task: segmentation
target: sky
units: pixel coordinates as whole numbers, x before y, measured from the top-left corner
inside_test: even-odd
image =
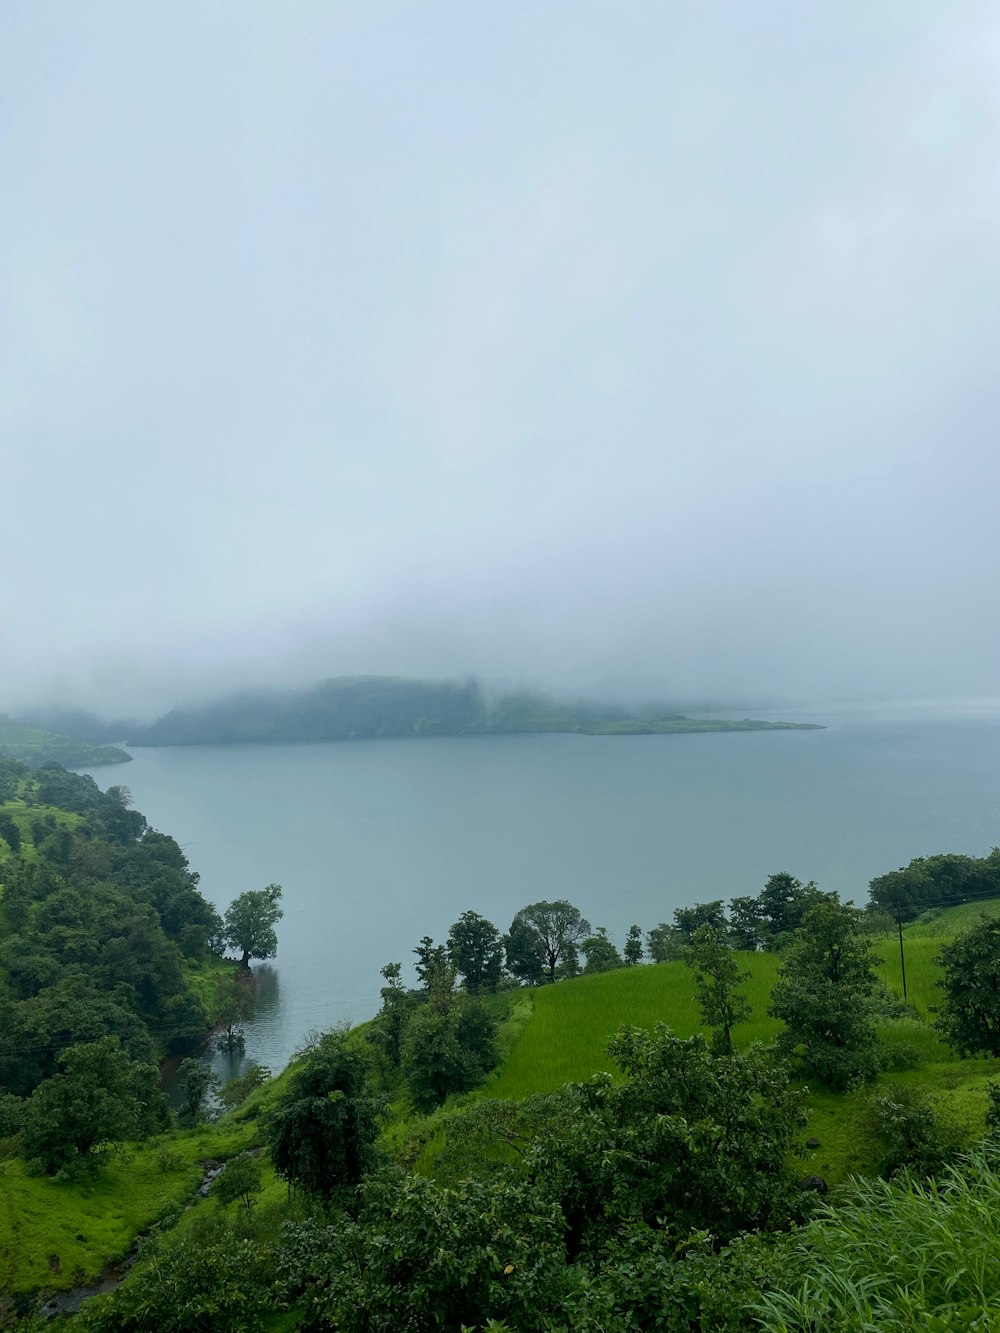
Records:
[[[466,677],[621,697],[761,700],[961,698],[1000,694],[1000,373],[1000,9],[990,0],[718,0],[420,0],[203,0],[151,6],[128,0],[5,0],[0,30],[0,708],[53,700],[134,715],[234,687],[364,673]]]

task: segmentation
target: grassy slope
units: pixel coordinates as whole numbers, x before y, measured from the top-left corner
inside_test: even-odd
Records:
[[[690,971],[680,962],[613,971],[533,991],[534,1012],[500,1071],[480,1095],[518,1099],[557,1088],[566,1081],[581,1081],[611,1066],[606,1054],[607,1043],[621,1024],[649,1026],[658,1021],[667,1022],[680,1037],[702,1030]],[[924,1022],[904,1019],[885,1024],[880,1031],[885,1044],[918,1048],[925,1062],[919,1068],[885,1075],[882,1081],[919,1084],[930,1088],[971,1135],[982,1128],[985,1105],[982,1085],[1000,1072],[1000,1060],[955,1060],[927,1023],[937,999],[935,955],[945,940],[976,922],[982,913],[1000,914],[1000,902],[949,908],[930,921],[908,927],[904,935],[909,1001]],[[806,1166],[835,1182],[864,1167],[853,1123],[863,1094],[840,1095],[811,1091],[809,1135],[820,1138],[822,1148],[808,1157]],[[743,963],[752,975],[745,989],[754,1009],[752,1020],[733,1030],[737,1046],[773,1039],[781,1025],[766,1016],[767,1002],[779,963],[774,955],[742,954]],[[879,974],[890,991],[900,994],[898,941],[893,936],[878,940]]]
[[[129,762],[132,758],[125,750],[112,746],[94,744],[14,722],[7,715],[0,714],[0,754],[34,767],[50,762],[56,762],[67,768],[93,767]]]
[[[129,1158],[113,1162],[91,1182],[72,1183],[27,1176],[19,1162],[0,1166],[0,1291],[65,1288],[92,1280],[171,1204],[187,1202],[199,1179],[201,1161],[233,1154],[256,1142],[256,1114],[273,1102],[287,1080],[287,1071],[256,1092],[238,1112],[217,1124],[169,1136],[177,1161],[164,1171],[159,1163],[160,1141],[135,1148]],[[621,1024],[645,1026],[664,1020],[682,1037],[701,1029],[690,974],[682,963],[667,963],[617,971],[518,994],[500,1033],[505,1059],[501,1069],[476,1096],[520,1098],[587,1077],[608,1066],[606,1044]],[[928,1064],[890,1076],[893,1081],[921,1084],[938,1093],[972,1133],[981,1128],[984,1110],[983,1083],[1000,1072],[1000,1061],[954,1061],[927,1025],[904,1019],[883,1028],[883,1040],[919,1046]],[[821,1149],[807,1155],[802,1169],[818,1171],[834,1183],[867,1165],[860,1157],[853,1125],[858,1097],[812,1092],[809,1133],[821,1139]],[[983,910],[1000,914],[1000,902],[954,908],[906,931],[906,952],[910,997],[919,1013],[926,1016],[935,1000],[933,958],[944,939],[974,923]],[[777,968],[775,956],[746,954],[741,956],[753,975],[746,988],[755,1016],[734,1033],[739,1045],[772,1038],[780,1025],[766,1016],[767,1001]],[[891,990],[898,990],[898,947],[894,936],[879,941],[882,977]],[[286,1188],[268,1169],[262,1203],[280,1200]],[[406,1128],[403,1100],[395,1106],[397,1132]],[[398,1137],[391,1128],[386,1141],[391,1147]],[[180,1224],[184,1229],[196,1214],[192,1211]]]

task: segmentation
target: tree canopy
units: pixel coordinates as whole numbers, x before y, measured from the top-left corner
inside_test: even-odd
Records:
[[[241,953],[242,966],[248,966],[251,958],[265,959],[275,956],[277,949],[276,923],[284,916],[281,906],[282,886],[272,882],[260,890],[249,890],[239,895],[226,910],[224,921],[224,937],[227,944]]]
[[[590,924],[568,900],[540,901],[521,909],[515,916],[505,940],[508,967],[512,974],[533,985],[544,979],[555,982],[558,966],[576,969],[579,946],[590,933]]]

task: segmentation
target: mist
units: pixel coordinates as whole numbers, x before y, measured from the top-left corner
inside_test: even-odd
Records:
[[[366,4],[328,0],[173,6],[16,0],[0,16],[0,463],[0,709],[51,700],[137,716],[228,689],[365,673],[466,677],[621,698],[760,700],[776,707],[822,699],[960,699],[997,694],[1000,302],[1000,12],[989,3],[654,3]]]

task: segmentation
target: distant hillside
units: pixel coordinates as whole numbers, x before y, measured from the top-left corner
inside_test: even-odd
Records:
[[[119,747],[98,745],[16,722],[0,713],[0,755],[37,768],[47,763],[57,763],[68,769],[94,767],[128,762],[132,757]]]
[[[120,741],[134,731],[140,724],[133,720],[107,718],[85,710],[51,706],[21,710],[13,715],[13,720],[24,725],[78,740],[99,744],[105,744]]]
[[[297,691],[268,690],[239,694],[200,707],[175,708],[154,724],[131,732],[130,743],[137,746],[258,743],[409,737],[537,733],[620,734],[660,734],[706,731],[811,729],[812,724],[696,719],[654,708],[639,710],[593,703],[564,703],[539,694],[516,692],[490,699],[476,681],[456,682],[417,681],[394,677],[340,677]]]

